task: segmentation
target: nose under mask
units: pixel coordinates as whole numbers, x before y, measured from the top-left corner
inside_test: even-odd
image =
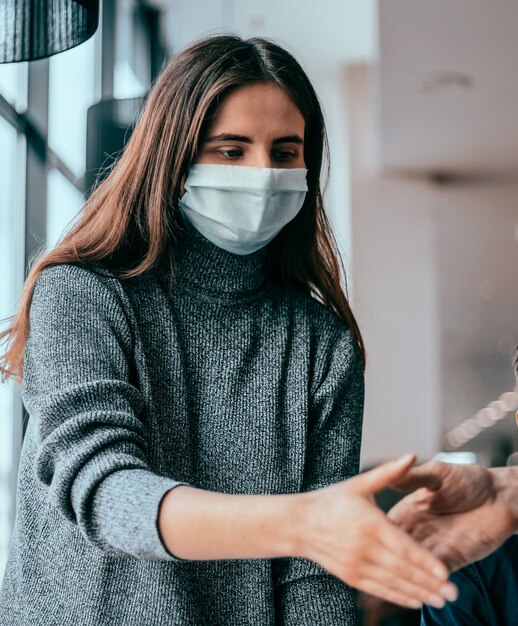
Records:
[[[262,168],[227,165],[197,164],[190,167],[185,184],[185,192],[178,203],[182,213],[198,231],[214,244],[234,254],[243,255],[252,253],[268,244],[299,212],[304,202],[307,190],[306,168]]]

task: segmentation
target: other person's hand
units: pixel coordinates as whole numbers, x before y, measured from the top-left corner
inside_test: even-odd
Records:
[[[394,506],[388,513],[389,518],[447,565],[449,570],[453,571],[490,554],[514,532],[518,531],[518,517],[510,500],[510,491],[516,478],[506,467],[491,470],[475,465],[458,465],[433,461],[412,469],[393,483],[393,487],[402,490],[416,490]]]

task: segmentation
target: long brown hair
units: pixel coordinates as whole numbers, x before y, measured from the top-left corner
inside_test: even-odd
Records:
[[[286,91],[305,119],[304,157],[307,170],[308,191],[302,209],[269,245],[266,258],[269,275],[287,288],[312,294],[347,322],[355,338],[364,361],[365,353],[361,334],[347,299],[344,268],[323,206],[320,178],[324,157],[329,174],[329,152],[324,121],[318,98],[305,72],[291,54],[271,40],[263,38],[243,39],[234,35],[218,35],[197,40],[172,59],[157,78],[145,102],[130,140],[107,176],[91,193],[73,223],[54,248],[35,260],[25,281],[19,311],[11,317],[11,325],[0,334],[0,340],[8,342],[9,348],[0,359],[2,380],[14,375],[21,382],[23,375],[23,354],[29,330],[29,309],[35,282],[44,268],[59,263],[83,264],[101,262],[118,274],[119,279],[128,279],[159,268],[166,268],[173,283],[175,274],[174,251],[179,232],[177,207],[183,178],[194,159],[204,128],[231,89],[248,84],[267,81],[274,83]]]

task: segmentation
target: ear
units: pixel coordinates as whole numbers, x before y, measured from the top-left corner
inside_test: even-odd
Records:
[[[180,184],[180,197],[182,197],[183,196],[185,192],[185,188],[186,174],[184,174],[181,179]]]

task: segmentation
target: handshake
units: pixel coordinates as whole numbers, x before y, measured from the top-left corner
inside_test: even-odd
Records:
[[[358,522],[354,530],[349,528],[347,545],[350,563],[332,563],[330,546],[325,551],[326,557],[310,555],[347,583],[363,591],[400,605],[417,608],[423,603],[440,608],[446,600],[456,600],[457,590],[446,578],[448,574],[493,552],[513,534],[518,532],[518,467],[488,469],[475,465],[456,465],[435,461],[414,467],[415,455],[408,455],[398,460],[386,463],[343,482],[320,489],[318,510],[330,513],[334,503],[347,501],[347,511]],[[374,495],[386,487],[409,493],[385,515],[375,507]],[[323,534],[332,535],[332,514],[319,517],[311,523]],[[340,511],[333,511],[339,518]]]

